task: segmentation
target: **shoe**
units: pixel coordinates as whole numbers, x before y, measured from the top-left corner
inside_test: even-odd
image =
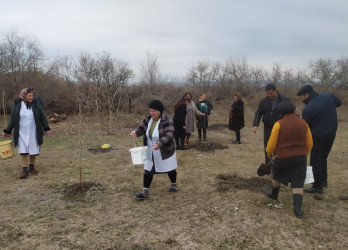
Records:
[[[28,176],[28,172],[22,172],[20,175],[21,180],[22,179],[27,177]]]
[[[177,192],[177,184],[176,183],[172,183],[170,188],[168,190],[169,193],[173,193]]]
[[[176,150],[180,150],[180,146],[176,146]]]
[[[277,187],[274,187],[271,189],[266,190],[266,193],[267,197],[272,198],[270,199],[276,200],[278,199],[279,189],[281,188]]]
[[[38,171],[39,170],[33,169],[28,171],[32,174],[37,174],[40,172]]]
[[[305,188],[303,191],[306,193],[314,193],[323,194],[323,188],[318,188],[313,187],[309,188]]]
[[[184,146],[182,146],[181,145],[180,150],[188,150],[188,147]]]
[[[136,195],[135,193],[134,198],[141,199],[148,199],[149,197],[150,196],[145,196],[142,192],[137,194]]]
[[[232,141],[232,144],[241,144],[241,142],[236,140]]]
[[[294,210],[295,215],[299,218],[302,219],[303,214],[301,209],[302,203],[302,199],[303,195],[299,194],[293,194]]]

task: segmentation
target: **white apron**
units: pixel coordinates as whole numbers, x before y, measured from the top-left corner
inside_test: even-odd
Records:
[[[177,168],[176,152],[170,157],[164,160],[162,160],[160,149],[156,150],[153,150],[153,144],[155,144],[158,140],[159,142],[159,134],[158,127],[160,123],[161,119],[159,119],[153,132],[152,137],[152,141],[149,137],[149,131],[151,127],[153,121],[152,117],[149,122],[148,127],[146,132],[148,151],[148,159],[145,163],[144,165],[144,169],[148,171],[151,171],[153,166],[153,162],[155,165],[155,171],[159,173],[164,172],[168,172],[173,170]]]
[[[33,113],[33,109],[27,109],[27,107],[23,101],[21,103],[20,115],[19,128],[18,149],[18,153],[21,154],[38,155],[40,152],[40,147],[37,142],[37,139],[36,126]]]

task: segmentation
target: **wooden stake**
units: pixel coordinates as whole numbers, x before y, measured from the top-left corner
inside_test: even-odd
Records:
[[[5,92],[3,89],[3,110],[4,120],[5,126],[4,127],[8,126],[7,125],[7,121],[6,118],[7,114],[6,109],[6,103],[5,96]]]
[[[80,188],[82,191],[82,145],[81,132],[81,128],[82,126],[81,127],[82,120],[81,122],[82,117],[81,113],[82,113],[81,109],[81,105],[79,102],[79,160],[80,170],[79,168],[80,176]]]

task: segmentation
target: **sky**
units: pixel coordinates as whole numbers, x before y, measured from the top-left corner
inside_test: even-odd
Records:
[[[7,33],[14,31],[34,38],[38,40],[48,60],[52,60],[60,56],[69,55],[76,57],[83,51],[93,54],[107,52],[114,57],[126,62],[136,71],[140,69],[140,65],[146,62],[147,53],[156,56],[161,72],[175,76],[183,76],[192,65],[202,60],[213,62],[223,62],[228,58],[246,58],[248,64],[270,70],[275,63],[279,63],[282,68],[298,70],[305,68],[311,62],[321,58],[330,59],[337,59],[348,56],[348,0],[342,0],[10,0],[0,0],[0,39]]]

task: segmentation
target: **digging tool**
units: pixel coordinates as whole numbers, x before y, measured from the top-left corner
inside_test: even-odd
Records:
[[[266,175],[271,174],[271,166],[273,162],[276,157],[276,155],[274,155],[271,160],[268,164],[262,163],[259,167],[257,171],[257,175],[259,176],[263,176]]]

